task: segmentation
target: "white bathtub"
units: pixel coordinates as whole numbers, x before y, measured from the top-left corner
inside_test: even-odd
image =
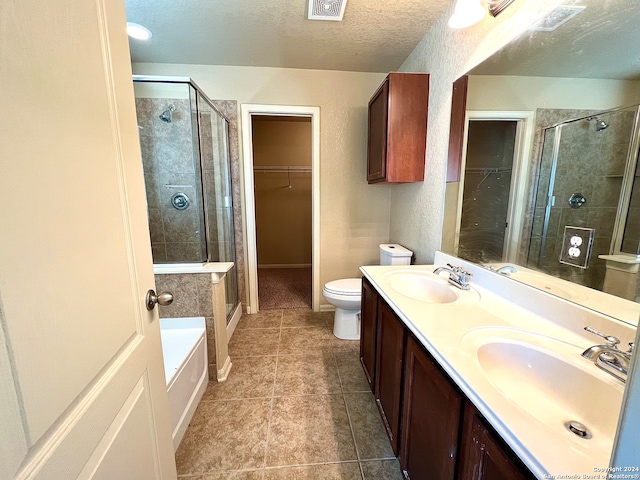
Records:
[[[165,373],[169,402],[169,407],[174,449],[177,450],[196,408],[205,392],[208,382],[208,369],[205,322],[205,317],[193,317],[191,318],[176,318],[160,319],[161,336]]]

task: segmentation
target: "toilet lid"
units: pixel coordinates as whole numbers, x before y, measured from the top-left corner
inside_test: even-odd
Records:
[[[362,282],[362,278],[350,278],[348,279],[342,279],[329,282],[325,284],[324,289],[329,292],[341,295],[357,296],[361,296]]]

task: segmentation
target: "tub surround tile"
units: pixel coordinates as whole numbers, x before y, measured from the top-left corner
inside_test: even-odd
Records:
[[[280,336],[280,329],[274,328],[269,329],[245,329],[237,330],[232,337],[229,343],[229,354],[232,360],[237,357],[250,356],[277,355],[278,351],[278,344]]]
[[[347,463],[341,463],[301,466],[270,469],[266,469],[264,473],[264,480],[358,480],[362,480],[360,469],[357,462],[349,462]]]
[[[194,276],[189,274],[175,274],[171,275],[155,274],[156,287],[156,291],[161,292],[168,291],[174,294],[174,302],[170,305],[161,307],[159,311],[160,317],[166,318],[204,316],[199,313],[198,304],[198,292]]]
[[[369,459],[378,459],[395,458],[389,442],[386,436],[383,424],[376,406],[374,396],[370,393],[361,393],[345,394],[344,396],[360,460]]]
[[[341,387],[335,357],[329,352],[318,355],[309,354],[305,355],[279,355],[278,360],[274,395],[278,396],[293,395],[318,394],[341,393]]]
[[[362,470],[364,474],[364,480],[405,480],[397,460],[393,459],[394,460],[370,461],[362,462]]]
[[[199,475],[222,470],[257,469],[263,467],[267,437],[269,411],[272,402],[268,399],[252,399],[248,400],[232,400],[201,402],[197,409],[176,455],[178,475]]]
[[[273,395],[274,382],[276,371],[276,356],[258,356],[256,357],[241,357],[233,360],[233,367],[226,381],[222,382],[210,382],[208,387],[201,401],[225,399],[256,398],[269,398]]]
[[[304,395],[306,396],[274,397],[266,459],[266,466],[279,466],[346,461],[357,459],[351,431],[342,395]]]

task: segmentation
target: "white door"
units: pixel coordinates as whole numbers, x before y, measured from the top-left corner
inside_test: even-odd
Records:
[[[119,479],[176,478],[165,387],[157,312],[147,312],[144,306],[144,293],[154,285],[144,192],[123,1],[69,0],[60,3],[37,0],[3,0],[0,8],[0,320],[0,478],[30,478],[60,480],[80,478]]]

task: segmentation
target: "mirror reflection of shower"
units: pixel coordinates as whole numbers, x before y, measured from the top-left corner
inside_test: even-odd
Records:
[[[175,113],[176,109],[176,108],[174,104],[169,104],[168,106],[162,113],[159,117],[162,121],[166,123],[171,123],[172,121],[172,116],[174,111]]]
[[[610,125],[598,117],[597,116],[593,116],[586,119],[589,121],[595,121],[595,130],[597,131],[601,131],[606,129]]]

